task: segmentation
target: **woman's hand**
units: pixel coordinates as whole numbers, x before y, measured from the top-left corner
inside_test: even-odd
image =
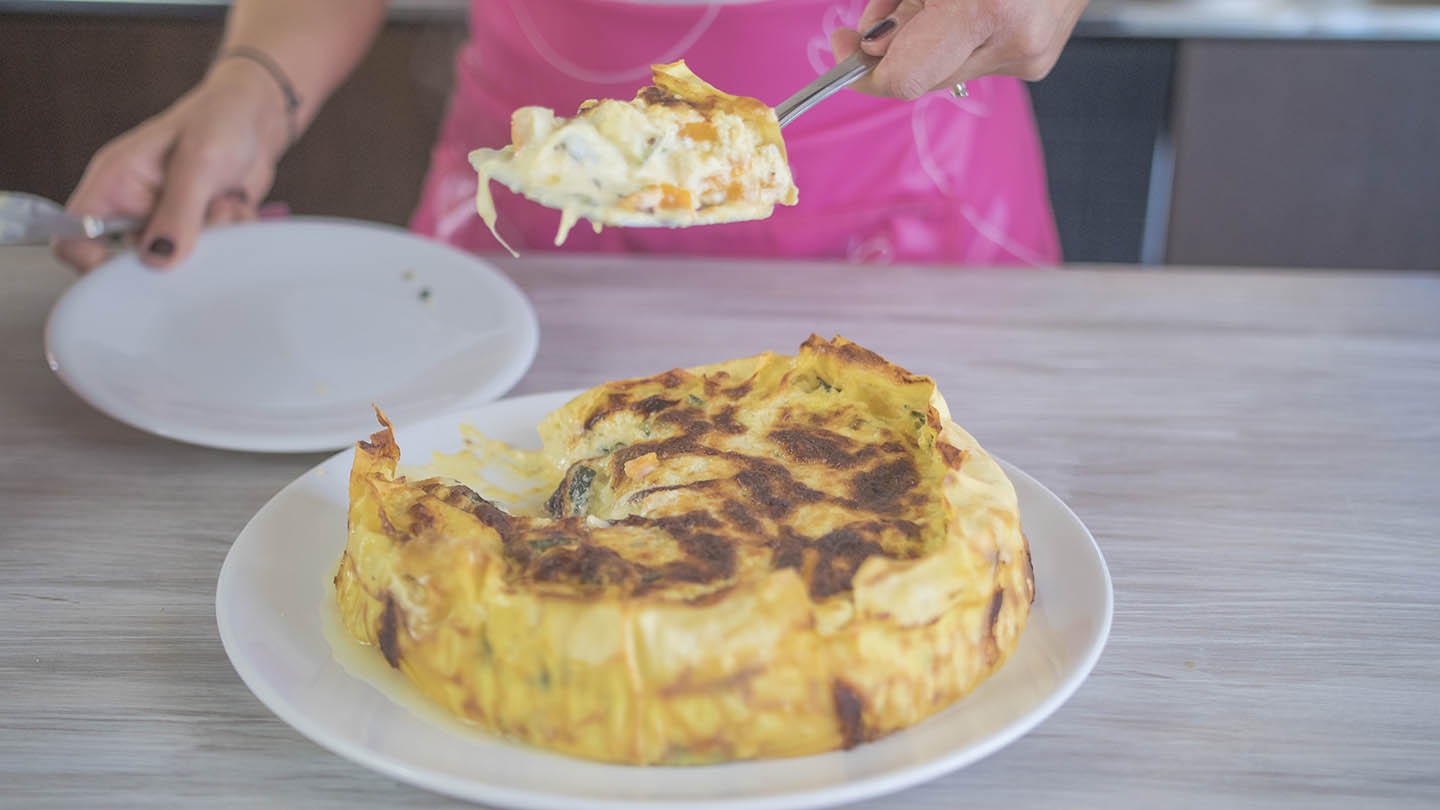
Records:
[[[153,267],[168,267],[183,260],[192,250],[199,232],[204,225],[252,219],[272,181],[276,163],[287,145],[289,131],[283,94],[265,69],[247,60],[231,59],[218,62],[200,85],[159,115],[105,145],[92,158],[66,206],[72,212],[99,216],[132,215],[148,220],[138,244],[139,259]],[[105,260],[108,252],[102,240],[59,240],[53,248],[59,257],[84,272]]]
[[[859,31],[873,33],[863,42],[858,32],[842,28],[832,33],[832,45],[837,62],[850,56],[858,48],[883,58],[875,70],[851,86],[870,95],[915,99],[922,94],[986,75],[1008,75],[1034,82],[1044,77],[1054,65],[1088,0],[870,0],[858,23]],[[894,24],[875,28],[885,21],[894,19]]]

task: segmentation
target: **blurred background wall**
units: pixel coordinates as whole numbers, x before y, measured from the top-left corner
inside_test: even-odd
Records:
[[[1094,0],[1051,76],[1031,86],[1067,261],[1440,269],[1440,4],[1341,0]],[[201,76],[218,40],[224,0],[0,0],[0,188],[30,191],[64,200],[94,151],[111,137],[162,109]],[[334,96],[303,140],[285,158],[271,196],[299,213],[336,215],[403,224],[413,207],[451,79],[451,59],[465,36],[463,0],[394,0],[390,23],[360,69]]]

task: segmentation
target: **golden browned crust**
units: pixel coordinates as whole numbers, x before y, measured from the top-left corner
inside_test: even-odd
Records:
[[[684,105],[693,108],[709,121],[715,112],[729,113],[739,117],[762,135],[762,143],[776,146],[783,157],[788,157],[778,121],[772,108],[758,99],[730,94],[719,90],[693,74],[682,60],[674,63],[652,66],[652,72],[655,84],[641,89],[636,97],[647,104]],[[701,135],[697,140],[704,140],[704,130],[699,130],[694,134]],[[713,127],[709,137],[714,137]]]
[[[933,384],[848,341],[810,338],[795,358],[766,355],[608,384],[586,392],[541,422],[546,458],[557,479],[544,516],[507,514],[466,486],[444,479],[405,480],[394,475],[399,452],[388,426],[358,446],[351,484],[350,542],[335,580],[346,625],[452,711],[490,728],[581,756],[625,762],[687,762],[804,754],[853,745],[907,726],[963,695],[1004,660],[1017,641],[1035,590],[1012,488],[992,460],[952,421]]]

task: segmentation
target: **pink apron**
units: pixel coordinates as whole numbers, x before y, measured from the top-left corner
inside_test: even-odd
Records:
[[[607,227],[598,235],[581,222],[561,250],[846,259],[854,261],[1049,265],[1060,261],[1059,244],[1046,187],[1043,160],[1027,92],[1017,79],[989,77],[968,82],[969,98],[955,99],[940,91],[910,103],[843,91],[788,125],[784,134],[799,196],[797,207],[779,206],[768,220],[681,229]],[[473,251],[501,250],[474,210],[475,175],[466,158],[470,149],[508,144],[510,112],[522,105],[542,105],[568,116],[588,98],[629,98],[650,79],[649,65],[684,58],[694,72],[721,89],[777,103],[833,65],[828,34],[839,26],[854,27],[864,0],[786,0],[733,4],[646,4],[600,0],[474,0],[470,16],[471,40],[458,56],[454,91],[411,228]],[[560,212],[538,206],[493,183],[502,235],[521,253],[551,250]]]

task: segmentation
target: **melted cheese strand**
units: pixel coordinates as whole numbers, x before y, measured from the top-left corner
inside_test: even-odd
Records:
[[[519,254],[499,235],[497,228],[497,213],[489,186],[491,178],[491,167],[500,160],[503,152],[496,152],[489,150],[477,150],[468,156],[478,176],[478,185],[476,199],[476,208],[484,223],[495,238],[513,257],[518,258]]]
[[[554,243],[557,247],[563,245],[570,231],[577,222],[580,216],[579,211],[574,205],[568,205],[562,209],[561,220],[557,232]]]

